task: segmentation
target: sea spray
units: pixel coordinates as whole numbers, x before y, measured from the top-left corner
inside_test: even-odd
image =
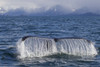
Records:
[[[66,38],[62,39],[64,38],[56,39],[56,40],[51,38],[50,40],[50,38],[46,38],[32,37],[27,37],[27,38],[23,40],[24,39],[20,39],[17,43],[17,48],[19,55],[20,53],[19,57],[21,58],[30,57],[40,57],[47,56],[59,53],[62,53],[70,55],[81,56],[93,56],[97,55],[97,52],[94,46],[93,42],[89,41],[85,39],[71,38],[66,39],[68,38]]]

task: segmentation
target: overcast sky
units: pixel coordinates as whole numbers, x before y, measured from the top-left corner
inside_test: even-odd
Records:
[[[29,11],[33,10],[34,11],[38,9],[45,8],[43,9],[48,10],[53,7],[57,5],[59,5],[65,8],[66,9],[71,10],[69,11],[75,12],[77,10],[82,9],[80,10],[84,9],[82,10],[96,13],[100,13],[100,0],[0,0],[0,11],[3,7],[4,10],[8,11],[13,9],[14,10],[21,8],[26,9],[24,10]]]

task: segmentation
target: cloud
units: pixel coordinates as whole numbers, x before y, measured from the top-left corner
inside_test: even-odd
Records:
[[[72,13],[81,13],[90,12],[100,14],[100,0],[0,0],[0,13],[4,13],[8,12],[12,10],[22,9],[26,11],[25,12],[31,13],[32,12],[44,12],[49,10],[58,5],[62,7],[64,10],[64,12],[70,13],[74,12]],[[56,9],[55,7],[54,11]]]

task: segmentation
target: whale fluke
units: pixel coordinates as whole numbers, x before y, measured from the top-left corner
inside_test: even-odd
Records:
[[[17,47],[18,45],[18,50],[22,58],[23,57],[40,57],[50,55],[57,53],[63,53],[71,55],[84,56],[93,56],[97,55],[97,52],[93,42],[89,40],[83,38],[73,37],[58,38],[48,38],[38,37],[30,36],[26,36],[22,38],[21,38],[19,42],[18,40],[18,44]]]

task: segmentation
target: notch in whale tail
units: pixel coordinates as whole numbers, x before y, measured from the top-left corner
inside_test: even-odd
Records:
[[[57,42],[58,42],[59,39],[55,38],[54,37],[54,41]]]

